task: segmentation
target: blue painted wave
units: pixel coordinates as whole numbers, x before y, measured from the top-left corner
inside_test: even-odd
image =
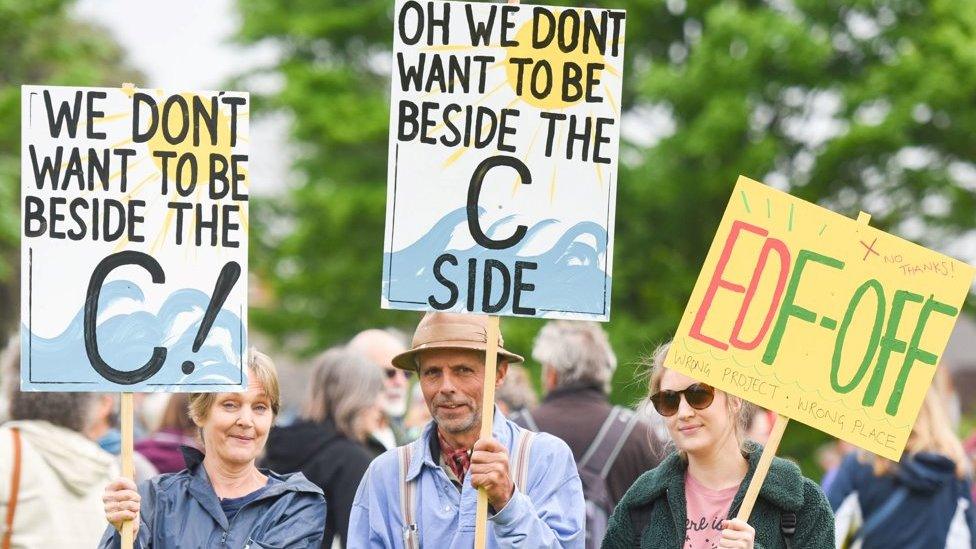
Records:
[[[210,298],[206,293],[195,289],[181,289],[169,295],[157,314],[141,311],[111,316],[96,326],[100,355],[111,367],[118,370],[133,370],[145,364],[156,346],[165,347],[168,351],[163,367],[153,378],[142,383],[124,386],[105,381],[90,365],[84,343],[83,304],[63,332],[54,338],[46,339],[31,333],[25,324],[21,330],[23,390],[96,391],[213,391],[241,385],[241,350],[246,341],[246,329],[237,315],[226,309],[219,311],[207,338],[197,353],[192,352],[193,342]],[[98,305],[99,316],[115,304],[125,301],[144,302],[144,294],[137,284],[123,279],[106,283],[102,288]],[[196,368],[189,374],[183,374],[182,363],[192,359]],[[186,315],[192,315],[194,322],[186,322]]]
[[[558,223],[555,219],[542,220],[529,227],[525,236],[517,246],[503,250],[489,250],[477,245],[465,249],[449,248],[455,230],[467,231],[465,208],[460,208],[447,214],[435,224],[431,230],[415,242],[392,254],[384,252],[384,271],[383,294],[394,308],[425,310],[432,308],[427,304],[429,295],[442,303],[448,300],[451,291],[435,279],[433,268],[435,260],[444,253],[450,253],[458,259],[458,265],[443,264],[441,273],[459,287],[460,295],[453,311],[464,311],[467,293],[468,259],[478,259],[477,286],[475,309],[480,312],[482,303],[483,260],[490,259],[500,260],[514,277],[515,261],[534,262],[539,266],[535,269],[523,271],[523,283],[535,284],[535,290],[521,293],[520,306],[537,309],[536,316],[571,317],[581,314],[604,317],[609,316],[611,278],[605,273],[607,234],[605,227],[593,222],[581,222],[568,227],[549,249],[532,256],[524,252],[541,230]],[[507,237],[513,229],[507,226],[515,216],[507,216],[491,224],[485,231],[491,237]],[[499,277],[496,272],[493,279],[490,303],[497,303],[502,294]],[[513,315],[511,294],[506,305],[498,314]],[[479,215],[484,216],[485,208],[479,208]]]

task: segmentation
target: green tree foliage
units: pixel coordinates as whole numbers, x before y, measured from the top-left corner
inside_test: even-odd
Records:
[[[969,0],[725,0],[619,0],[599,5],[628,9],[623,107],[633,125],[648,129],[627,132],[619,181],[611,335],[622,364],[616,376],[614,399],[631,403],[646,390],[636,373],[638,358],[674,331],[738,174],[746,174],[853,217],[860,208],[873,214],[872,224],[940,249],[974,229],[976,213],[976,54],[976,11]],[[261,230],[251,233],[261,241],[254,262],[273,296],[269,306],[252,317],[281,337],[297,334],[309,350],[333,343],[366,326],[413,322],[416,316],[379,310],[386,171],[392,1],[238,0],[244,23],[239,38],[245,42],[274,41],[281,49],[280,63],[269,69],[283,76],[283,89],[266,98],[265,108],[283,110],[293,116],[292,136],[301,146],[295,165],[299,182],[279,203],[262,207]],[[504,324],[513,348],[527,352],[539,322],[512,319]],[[791,429],[785,444],[789,453],[810,456],[821,435],[806,429]],[[652,131],[648,118],[665,120]]]
[[[27,2],[12,0],[0,0],[0,85],[0,330],[13,328],[19,320],[19,292],[20,178],[21,84],[88,86],[117,86],[125,81],[138,82],[138,74],[123,63],[123,52],[104,30],[86,22],[78,21],[70,12],[71,2],[63,0],[42,0]]]

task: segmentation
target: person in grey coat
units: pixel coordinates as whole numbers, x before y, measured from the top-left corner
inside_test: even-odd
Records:
[[[322,491],[299,473],[281,475],[256,467],[255,460],[263,450],[280,404],[278,380],[271,359],[251,348],[248,357],[248,389],[242,393],[201,393],[190,396],[189,414],[200,430],[205,453],[184,446],[187,469],[157,477],[136,487],[130,479],[119,479],[108,486],[103,495],[106,519],[110,523],[100,543],[100,548],[116,548],[121,546],[120,533],[125,522],[136,521],[136,549],[189,547],[266,549],[284,547],[300,549],[320,546],[325,527],[326,507]]]

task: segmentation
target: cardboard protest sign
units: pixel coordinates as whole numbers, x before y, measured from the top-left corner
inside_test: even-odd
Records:
[[[666,366],[890,459],[899,459],[962,304],[973,281],[974,269],[969,265],[740,176],[666,359]]]
[[[248,94],[232,92],[170,92],[158,90],[24,86],[22,90],[22,389],[28,391],[220,391],[246,387],[242,366],[247,342]]]
[[[478,3],[400,0],[395,3],[388,189],[382,297],[383,308],[468,312],[535,317],[609,320],[625,18],[624,11]]]

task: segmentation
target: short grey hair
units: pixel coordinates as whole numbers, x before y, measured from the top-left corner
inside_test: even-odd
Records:
[[[346,347],[335,347],[326,351],[314,359],[308,382],[308,390],[301,414],[302,418],[309,421],[320,422],[331,419],[340,433],[350,438],[362,441],[367,433],[361,432],[357,424],[361,413],[376,402],[377,395],[383,391],[383,371],[375,366],[364,356]]]
[[[21,354],[20,349],[20,337],[12,336],[0,357],[0,366],[4,380],[3,384],[9,404],[9,419],[14,420],[40,420],[81,433],[89,426],[96,395],[92,393],[76,392],[22,392],[19,387]]]
[[[510,365],[503,382],[496,392],[496,399],[505,403],[511,412],[534,407],[537,403],[537,396],[524,367],[516,365]]]
[[[545,367],[551,367],[558,373],[558,386],[580,383],[594,384],[602,388],[604,392],[609,392],[610,382],[617,365],[617,359],[611,347],[606,333],[597,322],[557,320],[548,322],[536,336],[532,353],[532,357]]]

